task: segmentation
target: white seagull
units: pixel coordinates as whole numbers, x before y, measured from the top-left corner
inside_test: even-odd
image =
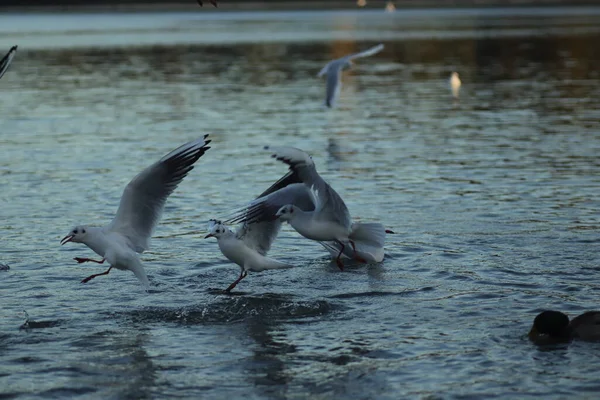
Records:
[[[95,262],[101,264],[107,261],[110,266],[105,272],[92,275],[81,281],[85,283],[98,276],[108,274],[113,267],[122,270],[131,270],[144,286],[148,287],[149,283],[144,269],[138,255],[149,248],[149,240],[163,210],[167,198],[190,171],[194,168],[193,164],[211,147],[206,146],[210,143],[206,134],[203,138],[187,143],[174,150],[136,176],[126,187],[121,198],[117,214],[109,225],[102,227],[76,226],[61,241],[61,245],[70,242],[83,243],[103,258],[99,261],[91,259],[77,257],[73,258],[79,263],[88,262]]]
[[[459,93],[461,85],[461,81],[457,72],[452,72],[449,81],[450,87],[452,94],[453,98],[457,100],[459,97]]]
[[[290,166],[290,172],[265,193],[267,194],[255,200],[227,221],[230,222],[259,223],[277,218],[287,222],[304,237],[320,242],[335,259],[339,269],[343,270],[344,266],[341,260],[342,255],[360,262],[381,262],[384,256],[384,244],[386,233],[394,233],[378,223],[352,223],[349,212],[344,202],[334,189],[320,177],[310,156],[302,150],[291,147],[282,147],[272,148],[266,145],[264,149],[273,151],[272,157]]]
[[[375,54],[383,50],[384,46],[382,43],[369,49],[359,53],[345,56],[330,62],[324,66],[317,76],[320,77],[327,74],[326,85],[326,92],[325,105],[330,108],[334,106],[341,89],[342,82],[341,81],[341,71],[344,69],[349,68],[353,65],[352,60],[358,58],[367,57]]]
[[[0,79],[4,75],[12,61],[15,55],[17,50],[17,46],[13,46],[8,52],[0,61]]]
[[[211,219],[209,223],[209,232],[204,238],[215,237],[222,253],[226,258],[240,266],[241,270],[240,275],[224,292],[229,292],[243,279],[247,276],[248,271],[258,272],[270,269],[281,269],[294,267],[291,265],[279,262],[266,256],[279,232],[283,221],[275,217],[256,223],[243,222],[235,233],[220,221]],[[288,173],[259,196],[258,199],[268,195],[296,180],[292,173]],[[239,215],[242,220],[247,215]]]

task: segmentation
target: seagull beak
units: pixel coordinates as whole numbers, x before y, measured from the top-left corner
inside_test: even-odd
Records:
[[[214,235],[213,234],[209,234],[205,236],[204,239],[211,238],[209,237],[214,237]]]
[[[60,244],[63,245],[71,241],[72,241],[72,240],[74,236],[72,235],[68,235],[66,236],[61,240]]]

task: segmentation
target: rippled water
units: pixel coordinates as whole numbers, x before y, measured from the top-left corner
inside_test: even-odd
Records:
[[[311,13],[256,13],[8,15],[0,16],[0,48],[19,43],[19,53],[0,84],[0,238],[0,261],[11,268],[0,272],[0,398],[273,398],[354,399],[358,398],[593,397],[598,390],[599,344],[577,342],[545,350],[534,346],[524,337],[534,316],[543,308],[557,308],[572,315],[598,307],[599,284],[600,94],[600,9],[554,9]],[[398,234],[388,236],[385,261],[377,265],[356,265],[341,274],[322,249],[285,227],[270,255],[299,266],[295,269],[250,274],[230,297],[217,293],[237,277],[239,268],[223,259],[214,240],[204,240],[207,219],[221,216],[252,199],[285,172],[285,166],[270,159],[261,146],[274,143],[300,147],[312,154],[319,170],[346,201],[355,220],[383,222]],[[137,172],[179,145],[208,132],[214,144],[170,199],[149,251],[142,256],[154,288],[146,294],[131,272],[114,271],[83,286],[79,280],[104,267],[74,264],[73,257],[93,255],[84,245],[59,246],[59,240],[76,223],[103,224],[111,220],[124,186]],[[383,53],[362,61],[344,77],[345,86],[337,110],[322,109],[323,82],[314,76],[327,60],[380,43],[387,45]],[[463,80],[460,102],[452,103],[446,80],[455,69]]]

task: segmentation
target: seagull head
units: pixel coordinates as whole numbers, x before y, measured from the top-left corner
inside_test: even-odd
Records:
[[[288,221],[292,220],[295,214],[297,214],[297,213],[299,209],[295,206],[291,204],[290,204],[283,206],[277,211],[276,216],[277,217],[284,221]]]
[[[218,239],[229,232],[230,232],[229,228],[228,228],[223,224],[219,221],[213,220],[211,220],[211,224],[209,226],[209,232],[205,237],[205,239],[212,237],[214,237]]]
[[[69,233],[69,234],[64,237],[61,241],[61,245],[64,245],[65,243],[72,242],[80,243],[84,242],[86,237],[88,233],[88,228],[85,226],[75,226]]]

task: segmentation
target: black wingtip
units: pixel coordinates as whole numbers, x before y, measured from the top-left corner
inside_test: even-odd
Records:
[[[209,135],[210,134],[205,134],[203,138],[204,139],[206,139]]]
[[[15,51],[19,48],[17,47],[19,46],[15,45],[14,46],[13,45],[9,51]]]
[[[269,146],[267,145],[266,145],[262,148],[265,150],[269,150]]]
[[[390,234],[395,234],[395,232],[391,230],[387,229],[386,228],[385,233]]]

